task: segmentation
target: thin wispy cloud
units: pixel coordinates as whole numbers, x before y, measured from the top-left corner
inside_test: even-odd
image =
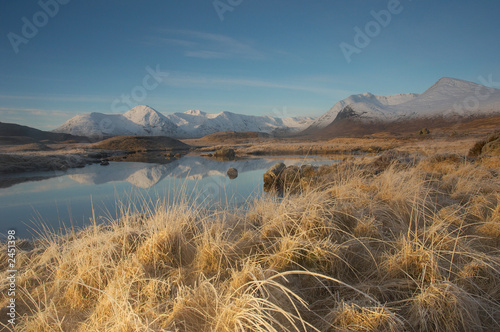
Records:
[[[171,44],[180,47],[185,56],[189,57],[205,59],[249,59],[260,60],[265,58],[264,54],[249,43],[242,42],[226,35],[211,33],[189,30],[159,30],[159,36],[150,38],[150,41],[156,43]]]
[[[0,114],[5,115],[17,115],[21,114],[24,116],[35,116],[33,115],[40,116],[71,116],[75,114],[75,112],[70,112],[59,110],[51,110],[32,108],[20,108],[4,107],[0,107]]]
[[[204,51],[186,51],[185,54],[186,56],[191,57],[206,59],[222,59],[231,57],[227,53],[221,52],[202,50]]]
[[[0,99],[13,100],[25,100],[48,101],[71,102],[111,102],[115,97],[111,97],[92,95],[88,96],[80,95],[8,95],[2,94],[4,95],[0,95]]]
[[[192,41],[174,38],[156,38],[161,42],[176,45],[188,48],[195,47],[197,46],[197,43]]]
[[[237,86],[261,88],[280,89],[311,92],[318,94],[328,95],[339,94],[343,94],[347,95],[352,94],[352,91],[332,88],[327,88],[320,86],[315,86],[314,83],[308,80],[296,80],[302,83],[286,83],[275,81],[269,81],[260,79],[246,78],[237,78],[217,77],[205,76],[193,74],[171,73],[168,79],[163,82],[167,85],[178,87],[201,88],[232,88]]]

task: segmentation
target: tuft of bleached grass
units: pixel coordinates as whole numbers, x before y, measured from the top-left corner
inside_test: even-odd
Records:
[[[480,302],[454,284],[449,282],[444,281],[429,284],[423,287],[411,300],[409,312],[409,321],[416,331],[439,331],[445,329],[451,331],[481,331],[484,327],[480,317],[481,306]]]
[[[325,318],[328,323],[324,330],[330,332],[345,331],[377,331],[381,332],[383,331],[394,332],[403,330],[404,325],[391,314],[390,310],[382,306],[378,306],[367,304],[362,302],[360,303],[340,301]]]

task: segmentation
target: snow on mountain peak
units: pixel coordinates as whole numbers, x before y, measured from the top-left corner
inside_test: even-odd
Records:
[[[435,85],[440,86],[445,86],[464,87],[477,86],[478,84],[472,82],[454,78],[448,77],[442,77],[442,78],[438,80],[435,84]]]
[[[357,112],[356,114],[366,117],[385,117],[382,110],[386,107],[402,104],[411,101],[418,97],[418,94],[412,93],[392,95],[393,96],[385,96],[375,95],[368,92],[356,95],[352,95],[347,98],[336,103],[328,112],[321,116],[312,123],[310,127],[313,128],[323,128],[333,122],[337,117],[347,106],[354,107]]]
[[[422,94],[427,94],[435,92],[442,93],[450,93],[455,94],[464,92],[469,93],[475,89],[483,87],[481,85],[471,82],[453,78],[447,77],[443,77]]]
[[[203,112],[199,110],[187,110],[189,111],[185,111],[184,113],[190,115],[198,116],[202,115],[200,116],[204,116],[208,113]]]
[[[133,120],[146,119],[147,121],[147,119],[155,117],[159,118],[163,117],[163,115],[152,108],[148,106],[144,105],[140,105],[133,108],[127,112],[123,114],[123,116],[135,122],[137,122]]]
[[[324,128],[336,120],[339,115],[344,116],[355,117],[360,120],[375,121],[392,121],[415,118],[428,118],[448,116],[479,116],[500,113],[500,90],[487,87],[475,83],[448,77],[443,77],[421,94],[408,93],[389,96],[379,96],[368,93],[353,95],[337,103],[326,113],[317,119],[309,128],[313,129]],[[350,112],[342,112],[347,109]]]
[[[129,110],[128,112],[124,113],[124,115],[127,114],[136,114],[141,115],[151,113],[159,113],[154,109],[146,105],[139,105]]]

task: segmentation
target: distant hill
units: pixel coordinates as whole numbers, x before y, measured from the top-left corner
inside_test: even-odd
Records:
[[[260,132],[246,131],[223,131],[207,135],[199,139],[200,141],[204,141],[208,143],[224,143],[237,141],[242,140],[246,141],[250,139],[266,139],[271,137],[271,135],[267,133]]]
[[[59,133],[66,133],[76,135],[87,135],[91,137],[135,136],[167,136],[175,138],[199,138],[214,133],[224,131],[249,131],[271,133],[279,132],[281,134],[298,132],[308,127],[314,119],[310,117],[294,117],[282,118],[267,116],[255,116],[238,114],[230,112],[222,112],[215,114],[211,114],[196,110],[187,111],[183,113],[163,114],[148,106],[140,105],[123,114],[89,113],[75,116],[53,131]]]
[[[85,142],[89,141],[88,137],[74,135],[63,133],[57,133],[45,131],[26,126],[10,123],[4,123],[0,122],[0,144],[25,144],[43,141],[62,142],[68,141]]]
[[[137,151],[167,151],[186,150],[190,148],[190,146],[176,139],[164,136],[116,136],[93,144],[93,148],[108,150]]]
[[[402,94],[390,96],[379,96],[368,93],[351,96],[337,103],[326,113],[314,121],[302,134],[319,137],[352,136],[371,134],[381,132],[407,133],[426,127],[438,128],[449,127],[482,118],[500,115],[500,90],[462,80],[446,77],[441,79],[421,94]]]

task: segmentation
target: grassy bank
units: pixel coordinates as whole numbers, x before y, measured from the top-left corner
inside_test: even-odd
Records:
[[[475,134],[477,135],[464,135],[460,137],[449,137],[451,136],[437,137],[426,136],[418,137],[401,137],[383,138],[375,137],[353,138],[337,138],[326,140],[306,140],[298,138],[251,140],[244,142],[231,141],[231,140],[222,141],[184,140],[194,146],[196,151],[203,152],[211,152],[217,148],[228,147],[233,148],[238,155],[332,155],[378,153],[390,150],[396,150],[428,155],[453,151],[462,154],[466,154],[469,148],[480,138],[486,137],[487,135]]]
[[[420,157],[395,153],[354,163],[347,161],[323,170],[322,176],[303,184],[303,193],[282,198],[267,196],[256,200],[241,210],[208,211],[191,205],[182,198],[171,208],[159,201],[154,209],[124,207],[121,218],[106,225],[95,225],[65,236],[49,235],[18,253],[18,331],[377,331],[491,331],[500,329],[500,158],[484,156],[473,160],[461,155],[438,154]],[[2,274],[2,309],[6,304],[6,276]],[[6,249],[3,245],[0,262],[7,263]],[[2,311],[0,320],[5,323],[6,314]]]

